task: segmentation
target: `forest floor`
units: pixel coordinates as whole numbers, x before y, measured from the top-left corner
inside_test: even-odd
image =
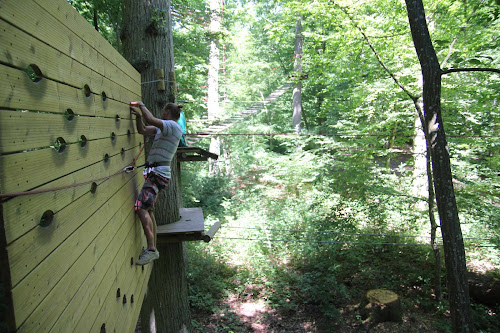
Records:
[[[344,262],[342,279],[349,297],[338,301],[336,306],[339,311],[338,317],[328,320],[323,316],[318,305],[310,304],[300,305],[297,311],[282,312],[278,309],[269,306],[262,295],[266,293],[262,286],[247,285],[245,292],[230,296],[221,302],[213,313],[193,312],[193,316],[196,332],[212,333],[217,332],[246,332],[275,333],[302,332],[306,333],[325,332],[349,333],[354,332],[414,332],[424,333],[451,332],[449,311],[445,301],[440,305],[436,300],[428,282],[422,279],[416,279],[410,284],[408,278],[416,274],[422,274],[423,267],[419,263],[407,261],[403,266],[397,261],[389,262],[385,260],[371,261],[372,255],[387,257],[382,253],[371,253],[365,261],[356,263]],[[389,322],[379,323],[367,330],[363,323],[363,309],[366,291],[377,286],[386,285],[387,274],[394,276],[393,281],[400,281],[399,286],[395,288],[400,298],[403,310],[402,323]],[[482,332],[500,332],[500,323],[498,319],[499,304],[489,306],[473,304],[475,319],[481,321],[480,328]],[[476,278],[487,280],[485,272],[485,265],[480,265],[476,262],[477,267],[468,267],[476,272]],[[490,267],[486,264],[486,268],[493,269],[498,272],[498,268]]]
[[[301,268],[288,263],[282,263],[280,258],[268,258],[272,265],[283,267],[273,271],[273,278],[248,272],[266,270],[242,260],[224,264],[237,273],[202,275],[206,279],[231,281],[223,283],[231,292],[218,300],[218,304],[209,306],[210,310],[192,309],[193,332],[206,333],[245,333],[249,332],[270,333],[316,333],[393,332],[418,333],[451,332],[451,323],[445,283],[445,268],[441,272],[441,284],[443,292],[443,301],[436,300],[434,285],[434,254],[429,248],[414,246],[346,246],[333,253],[333,261],[338,268],[326,267],[306,262],[298,263]],[[478,251],[476,257],[474,253],[468,253],[468,270],[472,296],[471,300],[474,320],[477,332],[492,333],[500,332],[500,293],[500,267],[493,265]],[[371,289],[387,289],[396,293],[400,299],[402,310],[402,322],[384,322],[373,325],[368,331],[364,323],[365,317],[366,292]],[[241,190],[257,182],[259,170],[252,170],[248,179],[242,178],[236,182]],[[332,276],[323,287],[315,288],[315,277],[320,279],[326,276]],[[297,283],[296,275],[314,277],[303,283]],[[316,292],[315,298],[319,303],[308,297],[307,293]],[[496,288],[494,296],[487,293]],[[282,287],[288,288],[287,292],[283,292]],[[336,299],[327,299],[336,294]],[[331,304],[334,308],[325,310]],[[253,279],[248,276],[260,276]],[[335,287],[338,291],[331,292]]]

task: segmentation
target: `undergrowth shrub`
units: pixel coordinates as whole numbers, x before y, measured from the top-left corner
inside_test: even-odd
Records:
[[[227,295],[230,290],[234,289],[233,283],[234,277],[237,273],[235,269],[226,264],[221,256],[216,256],[205,248],[206,244],[189,243],[187,247],[189,262],[187,275],[189,287],[189,301],[192,308],[198,311],[209,312],[214,312],[219,304]]]
[[[222,217],[224,212],[223,202],[231,197],[231,194],[228,189],[229,182],[227,177],[216,175],[207,175],[203,170],[199,170],[195,172],[186,173],[183,177],[183,183],[189,183],[189,185],[183,189],[183,198],[184,206],[189,207],[201,207],[203,210],[205,215],[212,215],[218,217]]]

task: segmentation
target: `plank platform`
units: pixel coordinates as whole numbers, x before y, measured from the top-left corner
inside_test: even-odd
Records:
[[[202,209],[196,207],[194,208],[181,208],[180,211],[181,218],[179,221],[169,224],[157,226],[157,239],[158,243],[167,243],[187,241],[198,241],[202,240],[206,242],[210,241],[217,230],[220,226],[220,222],[215,223],[206,234],[205,232],[204,219]]]
[[[190,161],[206,161],[210,158],[214,159],[218,159],[218,155],[210,152],[201,148],[192,146],[186,147],[177,147],[177,157],[179,162]]]

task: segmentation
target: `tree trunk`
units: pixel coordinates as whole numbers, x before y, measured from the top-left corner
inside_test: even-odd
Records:
[[[435,260],[434,269],[434,286],[436,299],[440,301],[442,297],[441,282],[441,256],[440,249],[437,243],[436,232],[439,227],[436,222],[434,213],[435,211],[435,196],[433,182],[431,159],[431,144],[425,126],[426,122],[423,112],[421,100],[415,100],[415,104],[418,116],[415,122],[414,151],[415,155],[414,184],[414,193],[415,197],[420,198],[427,183],[427,206],[429,219],[431,227],[431,246],[433,250]],[[424,174],[426,174],[427,181],[425,184]],[[420,204],[416,207],[421,209]],[[419,121],[422,127],[419,126]]]
[[[292,118],[293,128],[296,133],[300,135],[301,129],[302,106],[301,99],[301,91],[302,61],[302,50],[304,38],[302,34],[302,17],[300,14],[297,19],[295,33],[296,38],[295,41],[295,64],[294,75],[297,81],[297,85],[293,91],[293,114]]]
[[[141,73],[142,87],[142,100],[156,117],[160,117],[162,109],[167,102],[175,102],[175,88],[170,82],[173,77],[174,64],[170,9],[170,1],[156,0],[122,0],[123,6],[123,24],[122,39],[125,58]],[[185,251],[183,243],[165,244],[157,244],[161,259],[155,261],[147,292],[141,311],[141,320],[142,332],[185,332],[191,330],[191,322],[189,310],[186,269]],[[172,223],[179,219],[179,201],[180,192],[177,176],[179,172],[175,158],[171,163],[172,177],[166,190],[160,195],[155,207],[155,216],[158,224]],[[169,83],[163,88],[157,84],[160,79],[157,75],[162,70]]]
[[[390,321],[400,323],[402,322],[402,311],[400,299],[397,294],[389,290],[381,289],[371,289],[366,294],[366,301],[369,303],[362,309],[363,317],[367,316],[367,319],[363,321],[363,326],[368,330],[380,323]]]
[[[473,330],[466,272],[465,253],[452,180],[451,168],[447,144],[441,114],[440,102],[441,84],[441,71],[437,57],[431,41],[426,21],[424,8],[421,0],[406,0],[409,22],[416,51],[421,65],[423,77],[423,95],[425,119],[425,126],[430,139],[433,175],[437,206],[441,222],[447,278],[452,324],[454,332],[472,332]]]
[[[221,0],[210,0],[210,16],[211,20],[209,29],[211,34],[209,60],[208,83],[208,100],[207,104],[208,112],[208,119],[212,121],[220,117],[221,115],[221,111],[219,103],[219,87],[218,83],[219,79],[220,54],[219,39],[217,35],[220,31],[221,25]],[[211,140],[209,151],[220,156],[220,137],[212,137]],[[210,170],[209,171],[210,174],[220,174],[219,162],[211,158],[209,166]]]
[[[96,31],[99,31],[98,22],[98,13],[96,4],[95,0],[94,0],[92,6],[93,4],[93,21],[94,27]]]

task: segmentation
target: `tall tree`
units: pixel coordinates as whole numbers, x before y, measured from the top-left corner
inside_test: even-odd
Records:
[[[209,29],[210,35],[210,51],[209,60],[208,83],[208,101],[207,105],[208,109],[208,119],[213,121],[221,116],[221,110],[219,102],[219,78],[220,56],[219,34],[221,29],[221,22],[222,18],[221,14],[222,4],[222,0],[210,0],[210,25]],[[220,155],[220,137],[212,137],[210,145],[210,152]],[[217,174],[220,172],[217,160],[211,160],[210,167],[210,174]]]
[[[122,38],[125,58],[141,73],[141,79],[143,83],[142,98],[144,102],[156,117],[160,117],[161,111],[166,102],[175,102],[175,82],[170,1],[156,0],[123,0],[123,27]],[[189,330],[191,325],[188,300],[185,258],[185,251],[183,243],[172,243],[170,244],[158,244],[160,259],[155,261],[148,288],[141,312],[141,319],[143,332],[177,332]],[[165,224],[174,222],[179,219],[179,212],[180,194],[177,176],[178,172],[175,158],[172,162],[172,177],[169,185],[166,190],[162,192],[156,204],[155,214],[158,224]]]
[[[302,105],[302,51],[304,39],[302,32],[302,16],[298,14],[297,18],[295,32],[295,43],[294,54],[295,62],[294,75],[297,81],[297,84],[293,91],[293,114],[292,118],[293,122],[293,129],[298,135],[301,131]]]
[[[421,0],[406,0],[408,15],[412,36],[421,67],[423,78],[423,94],[425,121],[424,125],[431,140],[431,149],[433,176],[438,211],[440,218],[444,249],[452,323],[454,332],[473,332],[469,295],[466,274],[466,267],[464,246],[453,185],[449,153],[441,113],[441,78],[442,72],[431,40],[426,21],[424,8]]]

